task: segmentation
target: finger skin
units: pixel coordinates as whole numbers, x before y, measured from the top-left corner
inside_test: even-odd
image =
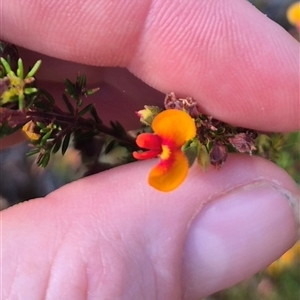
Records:
[[[121,66],[126,67],[148,84],[165,93],[172,91],[181,96],[192,96],[198,101],[203,111],[217,118],[240,126],[269,131],[290,131],[299,129],[299,44],[280,27],[258,11],[245,0],[232,0],[230,6],[226,0],[198,1],[161,0],[151,1],[105,1],[91,0],[83,4],[77,1],[36,1],[25,2],[21,9],[18,0],[13,0],[2,3],[1,38],[36,51],[59,58],[97,66]]]
[[[249,197],[242,201],[241,191],[258,182],[268,186],[273,185],[297,195],[298,189],[288,175],[273,164],[260,158],[232,155],[222,170],[210,169],[205,173],[197,167],[193,167],[185,183],[172,193],[157,192],[146,184],[147,175],[154,161],[134,163],[89,177],[67,185],[46,197],[17,205],[2,212],[2,282],[4,299],[13,299],[22,292],[21,299],[183,299],[197,299],[224,287],[224,272],[226,276],[225,286],[231,285],[252,275],[270,263],[288,249],[296,241],[296,225],[289,202],[272,194],[270,199],[264,194],[260,194],[258,199]],[[227,228],[218,247],[210,248],[222,228]],[[232,201],[227,199],[233,193],[237,193]],[[207,251],[213,251],[214,257],[207,256]],[[236,216],[231,219],[236,210]]]

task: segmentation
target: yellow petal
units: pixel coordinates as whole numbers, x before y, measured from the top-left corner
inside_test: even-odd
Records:
[[[295,26],[300,26],[300,2],[294,2],[296,3],[291,4],[287,10],[287,18],[290,23],[291,24]]]
[[[167,192],[171,191],[178,187],[182,183],[186,177],[188,172],[188,162],[184,154],[180,151],[176,151],[176,152],[172,154],[170,161],[163,160],[157,165],[152,169],[149,175],[148,182],[151,186],[160,191]]]
[[[22,127],[22,131],[26,134],[29,139],[33,141],[38,140],[40,138],[40,134],[34,132],[35,124],[31,121],[28,122]]]
[[[189,116],[186,112],[174,109],[168,109],[158,114],[153,121],[152,126],[153,131],[164,140],[168,140],[174,142],[176,146],[180,147],[187,141],[195,137],[196,133],[196,128],[195,124],[194,119]]]

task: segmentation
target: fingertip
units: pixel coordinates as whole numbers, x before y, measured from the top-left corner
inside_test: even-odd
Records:
[[[192,96],[197,100],[203,111],[221,120],[240,126],[269,131],[289,131],[299,129],[299,44],[281,28],[262,14],[247,1],[235,0],[230,6],[227,1],[181,1],[121,1],[117,2],[89,0],[83,7],[78,1],[78,8],[75,2],[70,6],[66,1],[32,1],[24,4],[20,10],[18,0],[4,2],[3,8],[2,32],[3,38],[37,51],[64,59],[99,66],[125,66],[145,82],[164,92],[174,91],[182,96]],[[25,30],[21,20],[26,23],[26,34],[19,34]],[[66,11],[65,6],[71,8]]]
[[[170,2],[166,11],[157,3],[150,12],[146,29],[145,29],[138,50],[130,64],[130,70],[158,89],[166,92],[173,91],[181,96],[191,96],[195,98],[202,111],[224,121],[240,126],[269,131],[290,131],[299,129],[299,67],[299,44],[277,24],[261,13],[251,4],[246,1],[236,1],[229,6],[227,1],[210,1],[209,5],[205,2]]]
[[[251,276],[266,267],[291,247],[297,240],[299,221],[294,215],[299,215],[299,193],[293,194],[276,183],[263,179],[239,187],[211,199],[194,219],[189,228],[184,249],[183,270],[183,276],[185,283],[187,299],[197,299],[231,286]]]

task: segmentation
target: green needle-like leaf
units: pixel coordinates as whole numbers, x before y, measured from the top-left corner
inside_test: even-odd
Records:
[[[34,76],[40,67],[40,66],[42,62],[41,60],[38,60],[26,76],[25,78],[29,78]]]
[[[2,57],[0,57],[0,60],[7,74],[11,72],[11,68],[8,62]]]
[[[19,78],[24,79],[24,68],[23,63],[21,58],[18,59],[18,64],[17,75]]]
[[[38,91],[37,88],[31,87],[27,88],[25,88],[24,93],[27,95],[29,95],[37,92]]]
[[[48,150],[43,156],[41,160],[40,165],[44,168],[48,165],[50,158],[50,153]]]

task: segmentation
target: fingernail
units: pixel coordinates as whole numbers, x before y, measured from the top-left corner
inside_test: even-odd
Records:
[[[283,254],[296,241],[297,231],[299,224],[299,199],[280,187],[267,182],[259,182],[238,188],[215,199],[208,203],[192,222],[187,235],[184,253],[184,277],[186,281],[186,299],[199,299],[219,290],[223,289],[251,276],[271,263]]]

